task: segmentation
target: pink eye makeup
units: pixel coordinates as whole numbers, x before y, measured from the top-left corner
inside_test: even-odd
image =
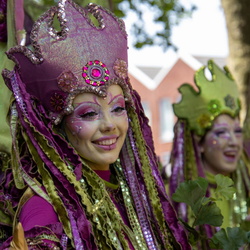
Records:
[[[109,92],[107,98],[101,98],[97,96],[93,96],[91,99],[84,101],[75,103],[74,105],[75,109],[71,116],[71,121],[75,122],[90,121],[100,120],[101,119],[109,113],[110,116],[118,117],[119,116],[127,116],[125,99],[123,95],[119,94],[114,96],[110,93]]]
[[[236,137],[241,137],[242,135],[242,128],[240,126],[236,126],[235,128],[228,127],[228,125],[226,124],[221,124],[223,125],[217,124],[213,130],[212,131],[213,135],[217,138],[228,139],[231,137],[232,133],[235,134]]]
[[[229,133],[228,129],[226,129],[220,128],[222,129],[218,129],[213,131],[213,135],[218,138],[222,138],[227,139],[230,137],[230,131]]]
[[[237,137],[242,137],[243,133],[243,131],[242,127],[238,126],[240,127],[235,128],[234,132]]]
[[[125,104],[125,100],[123,96],[122,95],[118,95],[120,96],[115,97],[112,101],[113,104],[111,108],[111,111],[113,115],[121,116],[122,115],[127,114],[125,107],[126,106]]]
[[[100,106],[94,103],[90,102],[84,102],[80,104],[75,108],[74,115],[76,119],[79,118],[82,120],[93,120],[97,119],[100,115]]]

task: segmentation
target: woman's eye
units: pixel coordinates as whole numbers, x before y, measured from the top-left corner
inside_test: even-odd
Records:
[[[124,107],[117,107],[115,108],[114,108],[112,112],[119,113],[123,112],[125,109]]]
[[[92,111],[93,112],[88,112],[78,115],[82,118],[92,118],[98,115],[96,112]]]
[[[215,135],[218,137],[220,137],[226,134],[226,131],[222,130],[218,130],[220,131],[215,131]]]
[[[235,134],[240,135],[242,135],[243,131],[243,129],[241,128],[237,128],[236,130],[235,128],[235,132],[234,130]]]

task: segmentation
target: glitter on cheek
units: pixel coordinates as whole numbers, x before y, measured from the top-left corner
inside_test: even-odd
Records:
[[[215,136],[217,135],[212,134],[214,135],[210,135],[208,138],[207,142],[209,147],[214,148],[219,148],[219,141],[217,137]]]
[[[72,120],[70,121],[72,122],[70,122],[68,127],[70,130],[73,136],[74,135],[79,135],[81,133],[83,125],[84,125],[84,122],[82,121],[80,121],[76,119]]]
[[[80,121],[79,119],[69,119],[66,123],[68,130],[71,135],[70,139],[69,137],[71,143],[76,146],[80,146],[84,139],[85,141],[86,139],[86,133],[88,134],[92,126],[93,125],[88,122],[84,121]]]
[[[76,134],[77,120],[75,116],[71,115],[67,117],[66,120],[66,124],[68,129],[72,135],[75,135]]]

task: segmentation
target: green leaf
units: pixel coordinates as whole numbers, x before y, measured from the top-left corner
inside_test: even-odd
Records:
[[[196,179],[198,180],[190,180],[182,182],[178,187],[172,197],[174,201],[178,202],[182,202],[187,204],[191,206],[191,208],[194,208],[195,207],[197,202],[200,203],[202,198],[205,196],[208,185],[208,181],[205,179],[200,177]]]
[[[187,231],[189,232],[188,236],[189,242],[190,243],[193,245],[194,244],[198,241],[200,237],[199,232],[197,232],[195,228],[192,227],[187,223],[180,218],[179,219],[182,223]]]
[[[240,225],[241,228],[246,231],[250,231],[250,221],[248,220],[243,220]]]
[[[248,231],[249,232],[246,232],[247,241],[250,245],[250,231]]]
[[[201,206],[199,210],[195,212],[196,219],[194,223],[194,226],[199,225],[207,224],[218,227],[219,226],[221,226],[223,221],[223,217],[221,213],[221,211],[216,204],[216,203],[211,201],[202,205]],[[208,197],[207,200],[209,200]]]
[[[205,178],[199,177],[195,180],[189,180],[184,182],[179,185],[172,197],[175,202],[181,202],[185,203],[190,206],[193,212],[195,218],[193,226],[207,224],[214,226],[221,226],[223,219],[220,209],[217,207],[216,203],[209,198],[205,197],[208,186],[208,182]]]
[[[210,247],[214,247],[222,249],[238,250],[241,247],[248,242],[247,235],[247,233],[242,229],[238,227],[230,228],[228,226],[227,230],[223,229],[222,229],[215,234],[211,239],[211,243]]]
[[[227,200],[228,200],[232,199],[234,194],[236,191],[237,190],[233,187],[234,183],[232,179],[228,177],[221,174],[219,174],[215,176],[215,180],[217,185],[217,187],[215,191],[215,193],[223,197]]]

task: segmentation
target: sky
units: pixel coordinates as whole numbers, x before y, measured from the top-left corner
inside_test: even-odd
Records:
[[[220,0],[180,0],[184,4],[193,3],[197,6],[197,10],[193,14],[191,18],[184,19],[179,25],[174,27],[172,31],[172,42],[183,52],[190,55],[200,56],[221,57],[226,57],[228,54],[228,45],[226,25],[223,10],[221,6]],[[171,50],[165,52],[158,46],[148,46],[140,50],[132,48],[131,39],[129,39],[129,63],[133,62],[134,65],[141,66],[163,66],[162,63],[170,62],[172,58],[176,57],[176,53]],[[129,31],[129,26],[134,19],[130,17],[128,20],[125,20],[129,37],[131,37]],[[154,23],[146,26],[149,29],[154,28]]]

